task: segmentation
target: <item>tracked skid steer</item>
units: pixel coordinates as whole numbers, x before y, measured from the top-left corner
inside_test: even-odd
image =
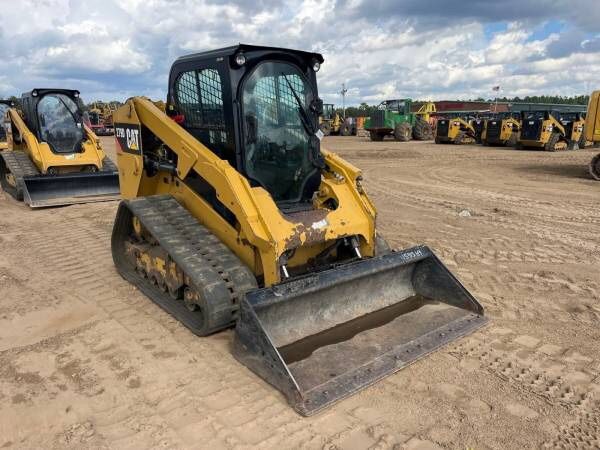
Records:
[[[454,144],[458,145],[467,144],[474,144],[479,140],[478,135],[473,123],[465,118],[459,117],[455,117],[453,118],[443,118],[438,120],[437,123],[435,139],[435,144]]]
[[[520,136],[516,146],[519,149],[537,149],[551,152],[564,151],[574,148],[573,144],[570,140],[565,126],[560,120],[560,112],[556,111],[535,111],[527,112],[525,111],[521,113],[521,120],[522,126]]]
[[[518,143],[521,126],[520,115],[514,113],[506,112],[504,113],[498,113],[491,117],[485,119],[481,137],[481,141],[484,146],[504,146],[513,147]]]
[[[600,144],[600,89],[591,93],[588,105],[584,130],[585,141],[592,142],[592,145],[597,146]],[[589,166],[589,173],[595,180],[600,181],[600,152],[591,159]]]
[[[61,89],[35,89],[22,95],[20,111],[13,107],[8,110],[4,119],[7,138],[7,149],[0,153],[0,183],[4,191],[33,208],[74,204],[118,199],[120,195],[117,168],[105,154],[97,137],[83,122],[82,105],[78,91]]]
[[[363,186],[360,170],[321,147],[318,129],[322,105],[317,93],[316,72],[324,61],[320,54],[286,49],[241,45],[179,58],[171,67],[166,110],[143,97],[130,98],[114,115],[121,192],[124,199],[119,206],[112,236],[112,255],[119,273],[200,337],[235,326],[232,351],[236,359],[282,392],[299,414],[310,415],[400,369],[444,345],[481,327],[486,321],[480,304],[425,245],[392,252],[376,229],[376,211]]]

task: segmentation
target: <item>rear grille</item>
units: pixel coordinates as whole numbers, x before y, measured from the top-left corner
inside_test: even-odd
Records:
[[[449,124],[449,120],[443,119],[445,120],[438,120],[437,125],[437,130],[436,135],[439,137],[444,137],[448,136]]]
[[[487,139],[499,139],[500,135],[500,126],[501,122],[497,120],[491,120],[487,122]]]
[[[540,139],[543,120],[539,119],[524,119],[521,134],[521,140],[538,140]]]
[[[372,114],[371,119],[371,128],[384,128],[385,126],[385,111],[383,110],[377,110]]]

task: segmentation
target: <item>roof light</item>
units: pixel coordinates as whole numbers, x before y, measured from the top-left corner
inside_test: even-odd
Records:
[[[238,66],[243,66],[246,62],[246,58],[244,54],[242,53],[238,53],[235,58],[235,61]]]
[[[36,97],[38,94],[37,90],[33,90],[31,94],[33,97]]]
[[[318,72],[320,69],[321,64],[317,61],[315,60],[314,59],[312,69],[313,67],[314,72]]]

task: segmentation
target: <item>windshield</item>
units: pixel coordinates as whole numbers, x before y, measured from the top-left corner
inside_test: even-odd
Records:
[[[332,104],[324,104],[323,107],[323,115],[322,113],[323,118],[327,119],[331,119],[333,116],[333,109],[334,105]]]
[[[245,131],[245,168],[248,175],[266,188],[276,201],[300,201],[307,181],[316,171],[311,159],[311,137],[302,117],[302,109],[306,110],[314,95],[310,86],[297,67],[286,63],[276,62],[262,62],[252,73],[244,83],[243,96]],[[311,113],[310,120],[315,118]]]
[[[41,98],[37,106],[38,119],[40,124],[40,129],[41,139],[49,144],[53,152],[60,153],[74,153],[80,150],[82,140],[84,139],[84,133],[81,116],[78,106],[73,99],[63,94],[49,94]]]
[[[89,115],[90,124],[95,126],[100,125],[100,114],[96,111],[89,111],[88,115]]]
[[[398,112],[402,112],[405,104],[403,100],[388,100],[383,102],[379,105],[379,109]]]

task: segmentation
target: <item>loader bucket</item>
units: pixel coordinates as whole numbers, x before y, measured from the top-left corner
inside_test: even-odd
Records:
[[[242,302],[232,351],[237,359],[283,393],[296,411],[307,416],[382,379],[444,345],[481,327],[487,320],[483,315],[483,308],[428,248],[421,246],[345,265],[272,287],[248,292]]]
[[[26,203],[33,208],[105,201],[118,199],[120,195],[118,172],[112,172],[85,173],[51,176],[43,175],[24,177],[23,196]]]

